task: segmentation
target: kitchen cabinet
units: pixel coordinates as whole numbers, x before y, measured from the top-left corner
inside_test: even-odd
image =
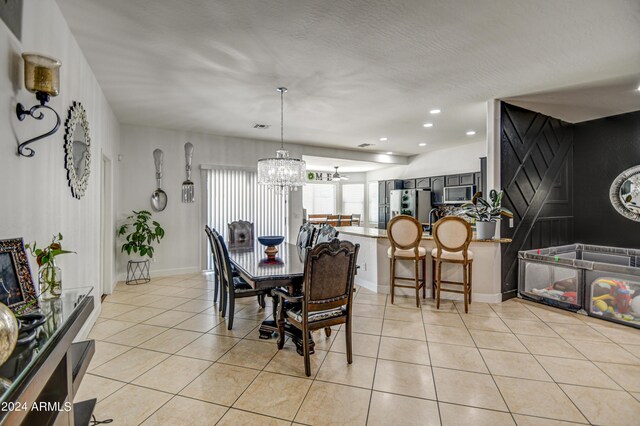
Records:
[[[482,192],[483,194],[482,175],[480,172],[477,172],[473,174],[474,176],[474,184],[476,187],[476,192]]]
[[[439,205],[443,203],[443,197],[445,182],[445,176],[439,176],[437,177],[431,177],[431,187],[432,205]]]
[[[378,204],[381,205],[387,204],[386,197],[386,185],[385,181],[379,181],[378,184]]]
[[[390,202],[390,194],[391,190],[400,189],[402,189],[403,180],[388,180],[386,181],[385,182],[385,204],[389,204]]]
[[[460,184],[460,176],[458,175],[449,175],[445,176],[445,181],[444,186],[459,186]]]
[[[403,180],[403,185],[402,189],[412,189],[416,188],[416,179],[410,179],[408,180]]]
[[[389,206],[385,205],[381,205],[378,209],[378,228],[381,229],[386,229],[387,221],[388,223],[389,210]]]
[[[430,189],[431,187],[431,178],[425,177],[427,178],[419,178],[415,180],[416,184],[415,187],[418,189]]]
[[[474,173],[466,173],[464,174],[460,174],[459,177],[459,185],[473,185],[474,183]]]

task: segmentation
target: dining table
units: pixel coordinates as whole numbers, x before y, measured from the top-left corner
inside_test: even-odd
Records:
[[[242,278],[256,289],[274,289],[280,287],[286,287],[291,294],[300,293],[304,278],[304,269],[306,249],[290,243],[283,243],[278,246],[278,252],[274,259],[268,259],[265,253],[265,247],[256,242],[251,246],[237,247],[229,246],[229,256],[231,264]],[[273,305],[273,319],[266,318],[259,327],[260,338],[267,339],[273,338],[278,331],[277,320],[277,310],[278,299],[272,295]],[[297,329],[286,324],[285,332],[296,345],[298,353],[302,355],[303,341],[301,332]],[[310,350],[312,354],[315,346],[313,339],[310,338]]]

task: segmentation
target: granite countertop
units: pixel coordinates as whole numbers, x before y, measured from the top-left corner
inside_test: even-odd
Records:
[[[374,238],[387,238],[387,234],[386,230],[366,227],[347,226],[335,228],[342,234],[347,235],[351,235]],[[501,243],[510,243],[512,240],[508,238],[498,238],[486,240],[480,240],[475,238],[475,232],[471,242]],[[422,240],[433,240],[433,237],[426,232],[423,233]]]

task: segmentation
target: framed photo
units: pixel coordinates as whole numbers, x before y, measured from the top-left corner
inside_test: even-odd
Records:
[[[38,308],[38,301],[30,269],[27,255],[22,238],[17,238],[13,239],[0,240],[0,302],[6,305],[15,313],[21,314],[26,313]]]

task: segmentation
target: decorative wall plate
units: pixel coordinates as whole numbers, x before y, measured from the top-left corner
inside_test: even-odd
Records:
[[[65,165],[67,172],[68,182],[73,196],[78,199],[84,196],[88,183],[88,179],[90,174],[91,144],[89,129],[89,125],[86,112],[82,104],[74,101],[68,112],[68,116],[65,123]]]
[[[613,182],[610,189],[610,200],[615,209],[622,215],[631,220],[640,222],[640,166],[635,166],[623,171]]]

